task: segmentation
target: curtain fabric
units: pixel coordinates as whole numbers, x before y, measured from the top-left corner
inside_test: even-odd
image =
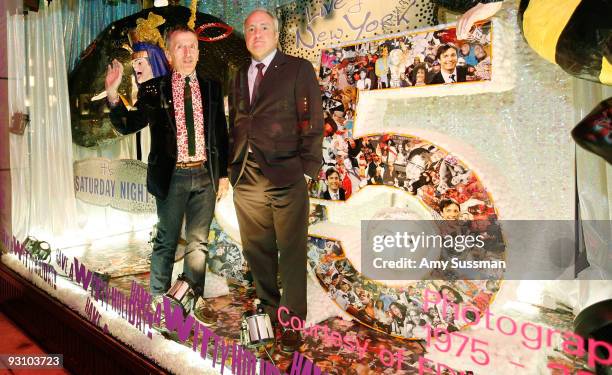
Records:
[[[31,195],[28,140],[31,129],[31,123],[22,137],[9,132],[10,155],[11,181],[11,192],[12,232],[19,239],[23,239],[29,228],[29,219],[30,215],[28,202]],[[8,65],[8,76],[12,78],[8,82],[8,104],[9,114],[18,113],[28,113],[29,105],[26,100],[26,53],[24,16],[21,14],[9,15],[7,17],[7,44],[6,51],[12,51],[7,55]]]
[[[65,45],[66,66],[68,73],[74,68],[80,55],[98,35],[107,26],[114,21],[136,13],[141,10],[140,2],[120,2],[116,5],[110,5],[107,0],[60,0],[63,20],[63,39],[68,42]]]
[[[23,137],[11,134],[11,148],[13,233],[21,241],[27,233],[42,239],[60,238],[76,228],[76,207],[73,187],[72,148],[66,67],[64,53],[63,24],[60,1],[54,1],[49,5],[43,2],[38,12],[29,12],[26,16],[20,15],[10,16],[8,20],[9,36],[9,74],[16,79],[9,85],[10,111],[29,111],[30,122]]]

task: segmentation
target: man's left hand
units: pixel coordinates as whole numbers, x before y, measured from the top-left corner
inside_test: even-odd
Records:
[[[217,201],[221,200],[226,194],[229,188],[229,179],[227,178],[220,178],[219,180],[219,184],[217,192]]]

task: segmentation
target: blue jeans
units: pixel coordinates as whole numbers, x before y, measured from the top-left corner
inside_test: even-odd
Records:
[[[184,259],[184,272],[187,277],[203,290],[203,286],[205,267],[205,254],[210,224],[213,218],[216,198],[207,168],[204,165],[198,168],[188,169],[175,169],[170,185],[166,200],[156,199],[158,220],[157,233],[154,243],[151,261],[150,286],[152,295],[159,295],[165,293],[170,287],[175,255],[184,217],[185,217],[187,246]]]

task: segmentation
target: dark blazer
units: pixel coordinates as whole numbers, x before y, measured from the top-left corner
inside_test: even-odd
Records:
[[[345,190],[343,188],[339,188],[339,200],[343,200],[342,201],[346,200],[345,194]],[[328,190],[324,192],[323,197],[324,199],[331,200],[331,195]]]
[[[275,186],[282,187],[294,183],[305,174],[315,179],[322,163],[323,115],[320,90],[314,69],[307,60],[286,55],[278,50],[266,71],[258,89],[258,94],[250,105],[247,73],[248,65],[239,70],[230,83],[229,117],[230,139],[229,175],[232,185],[237,184],[243,171],[249,145],[262,172]]]
[[[458,66],[456,67],[457,75],[457,82],[466,82],[467,70],[468,69],[464,66]],[[441,72],[437,72],[433,77],[430,83],[431,84],[436,84],[445,83],[444,79]]]
[[[140,86],[135,111],[128,111],[122,102],[110,110],[110,118],[113,125],[121,134],[128,134],[136,132],[149,125],[151,132],[151,146],[148,158],[147,177],[147,190],[157,198],[163,199],[167,197],[170,183],[175,167],[177,159],[177,149],[176,126],[171,81],[171,74],[149,80]],[[216,192],[219,177],[227,177],[227,160],[228,138],[221,85],[216,82],[198,78],[199,85],[203,102],[204,118],[204,125],[206,140],[207,167],[211,174],[211,181]]]
[[[383,182],[383,176],[379,176],[380,175],[377,175],[376,171],[379,166],[383,168],[383,175],[385,174],[386,169],[383,163],[377,165],[373,162],[371,162],[368,166],[367,172],[368,174],[368,184],[382,184]],[[371,180],[373,179],[374,181]]]

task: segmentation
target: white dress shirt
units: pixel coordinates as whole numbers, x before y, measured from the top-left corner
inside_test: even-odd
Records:
[[[450,74],[443,71],[441,71],[441,73],[445,83],[449,83],[458,82],[457,71],[455,67],[455,70],[451,73]],[[453,75],[454,79],[454,80],[449,76]]]
[[[330,195],[331,200],[339,200],[340,198],[339,190],[338,190],[334,192],[328,189],[328,191]]]

